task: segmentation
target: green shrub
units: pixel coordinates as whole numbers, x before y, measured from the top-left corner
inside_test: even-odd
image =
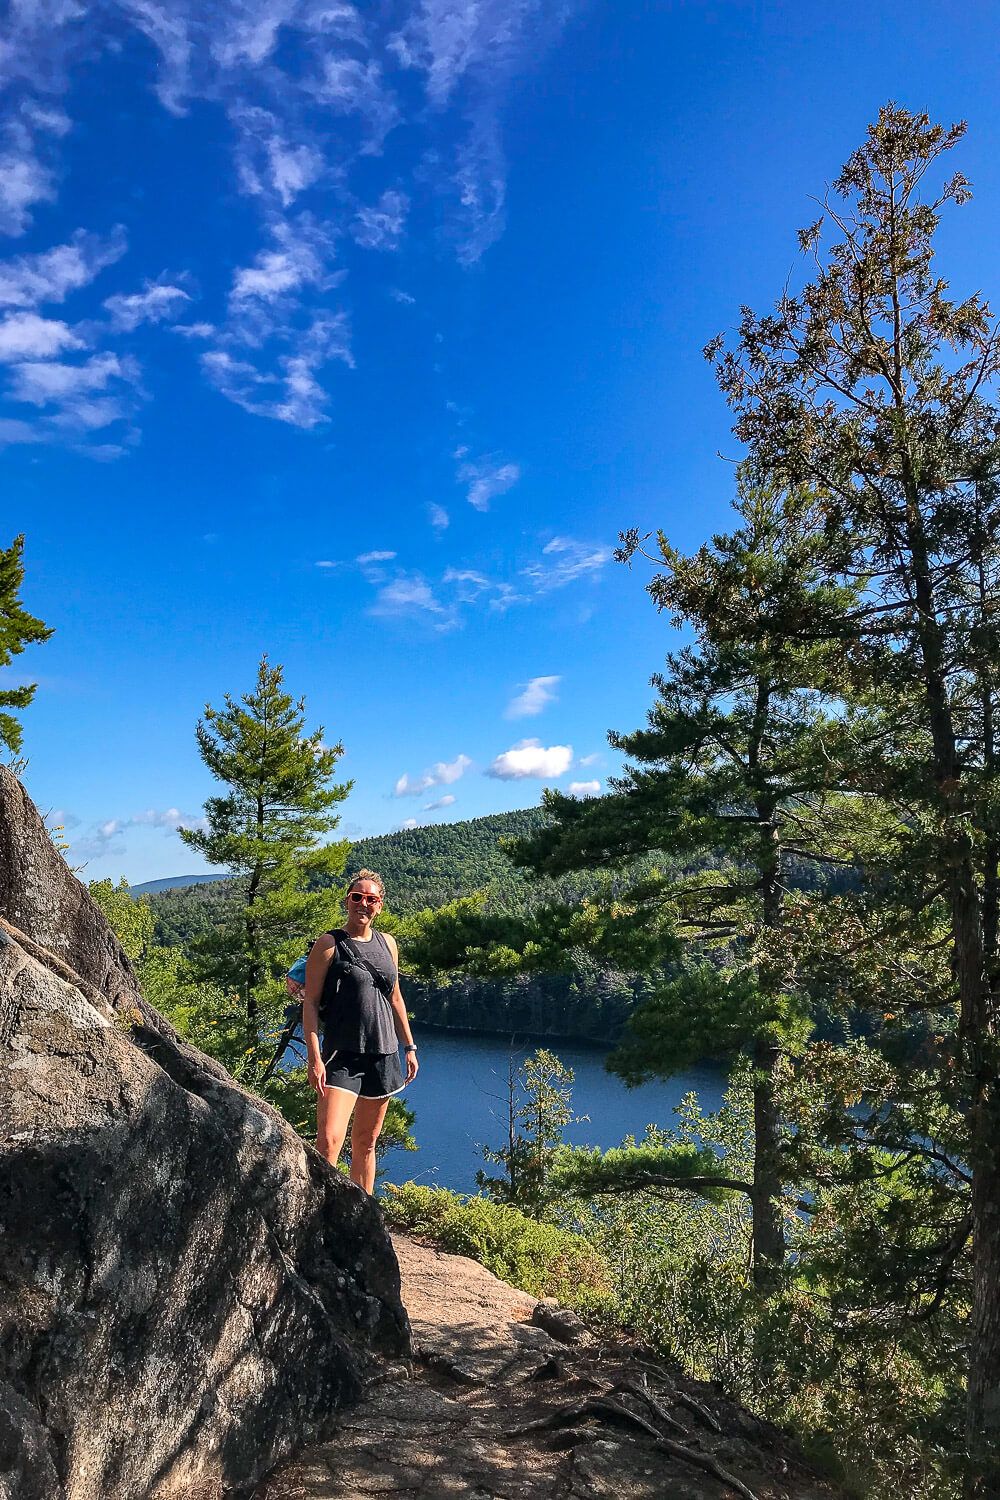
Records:
[[[502,1279],[538,1298],[552,1296],[564,1303],[584,1307],[598,1305],[608,1290],[608,1275],[603,1259],[582,1237],[547,1223],[537,1222],[512,1207],[480,1197],[466,1197],[447,1190],[408,1183],[400,1186],[384,1184],[381,1204],[390,1225],[427,1237],[444,1250],[473,1258]]]

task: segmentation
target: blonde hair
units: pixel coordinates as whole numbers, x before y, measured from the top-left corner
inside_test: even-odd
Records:
[[[376,872],[365,868],[358,871],[348,884],[345,893],[345,899],[351,890],[362,881],[367,880],[375,884],[378,888],[379,895],[383,902],[385,898],[385,889],[382,877]]]

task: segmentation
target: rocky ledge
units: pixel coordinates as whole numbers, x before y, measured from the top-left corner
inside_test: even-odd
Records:
[[[714,1388],[684,1378],[673,1366],[623,1345],[610,1346],[589,1335],[577,1319],[512,1289],[476,1263],[397,1235],[394,1239],[413,1336],[413,1360],[388,1364],[363,1405],[340,1415],[334,1435],[277,1472],[258,1490],[255,1500],[359,1500],[397,1494],[415,1500],[474,1497],[478,1500],[731,1500],[833,1500],[838,1492],[811,1474],[783,1434],[725,1400]]]
[[[375,1356],[405,1356],[410,1344],[395,1258],[376,1205],[317,1155],[271,1107],[241,1089],[222,1068],[184,1042],[144,999],[126,957],[97,907],[54,848],[39,815],[14,777],[0,766],[0,1500],[197,1500],[247,1491],[280,1460],[331,1431],[339,1406],[360,1398],[375,1367]]]

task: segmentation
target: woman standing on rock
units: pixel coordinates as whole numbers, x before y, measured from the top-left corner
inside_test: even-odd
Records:
[[[375,929],[372,922],[382,907],[385,890],[380,875],[364,869],[350,883],[345,900],[347,915],[345,926],[321,935],[311,948],[307,961],[303,1005],[303,1030],[308,1052],[308,1079],[317,1094],[317,1147],[332,1165],[337,1163],[353,1113],[350,1177],[356,1184],[372,1194],[375,1180],[375,1146],[391,1099],[416,1077],[418,1069],[416,1051],[398,981],[398,953],[394,938]],[[399,1059],[398,1046],[403,1043],[406,1062],[405,1078]]]

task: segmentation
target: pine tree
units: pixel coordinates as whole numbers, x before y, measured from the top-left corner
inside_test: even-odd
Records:
[[[240,879],[241,901],[228,910],[226,925],[196,943],[196,963],[204,977],[239,993],[245,1014],[248,1050],[259,1046],[263,1026],[272,1025],[285,999],[280,977],[307,940],[328,925],[330,897],[325,888],[343,874],[349,845],[324,842],[340,820],[332,810],[348,795],[351,785],[331,782],[343,746],[325,746],[321,727],[307,734],[304,699],[296,701],[284,690],[282,667],[271,667],[265,655],[259,666],[255,689],[236,702],[227,693],[222,710],[207,706],[196,732],[201,755],[210,772],[229,789],[205,802],[206,829],[179,829],[184,842]]]
[[[14,656],[21,653],[26,645],[47,640],[53,632],[43,622],[30,614],[23,608],[20,598],[24,575],[23,554],[24,538],[17,536],[9,548],[0,550],[0,668],[6,667]],[[0,690],[0,746],[4,746],[14,755],[22,745],[22,726],[9,710],[20,710],[32,703],[37,685],[29,684]]]
[[[571,1100],[575,1073],[548,1049],[540,1048],[515,1071],[512,1052],[508,1082],[508,1144],[498,1149],[482,1147],[484,1160],[505,1169],[505,1177],[493,1177],[481,1170],[476,1173],[477,1185],[496,1201],[512,1204],[531,1217],[541,1218],[553,1197],[550,1180],[566,1126],[574,1120]]]
[[[973,1284],[968,1402],[969,1496],[994,1496],[1000,1489],[1000,794],[997,735],[1000,635],[995,602],[1000,574],[1000,411],[992,398],[1000,371],[1000,335],[987,303],[978,294],[954,300],[934,267],[935,237],[945,207],[965,204],[972,194],[960,173],[926,192],[940,159],[965,133],[889,104],[836,180],[821,217],[798,236],[813,269],[812,281],[761,317],[745,308],[735,342],[717,339],[706,349],[736,416],[735,430],[759,468],[789,485],[805,483],[824,495],[826,529],[841,577],[861,585],[865,596],[830,631],[842,646],[845,687],[868,707],[870,732],[851,747],[841,769],[859,791],[892,800],[907,811],[909,875],[927,903],[940,898],[947,912],[946,932],[972,1184]]]
[[[610,797],[582,804],[555,792],[545,794],[553,826],[514,847],[515,858],[549,875],[580,866],[621,867],[659,850],[681,874],[648,877],[632,890],[637,909],[622,932],[636,965],[657,960],[656,934],[683,941],[686,959],[634,1014],[612,1065],[630,1081],[675,1074],[704,1057],[745,1053],[752,1062],[755,1148],[752,1180],[742,1186],[752,1205],[755,1284],[764,1292],[773,1287],[784,1258],[782,1130],[777,1077],[784,1053],[800,1050],[811,1030],[809,998],[797,988],[785,951],[786,903],[792,868],[817,861],[830,870],[851,860],[832,831],[850,810],[835,804],[824,740],[832,722],[811,682],[823,673],[822,651],[798,644],[792,626],[804,616],[824,618],[841,610],[850,591],[825,581],[815,499],[806,489],[787,495],[742,472],[736,509],[743,526],[685,558],[660,533],[655,561],[661,568],[647,588],[658,606],[694,633],[696,643],[668,657],[667,668],[652,679],[659,695],[644,729],[608,738],[629,760]],[[622,556],[629,561],[640,544],[636,535],[625,536]]]

